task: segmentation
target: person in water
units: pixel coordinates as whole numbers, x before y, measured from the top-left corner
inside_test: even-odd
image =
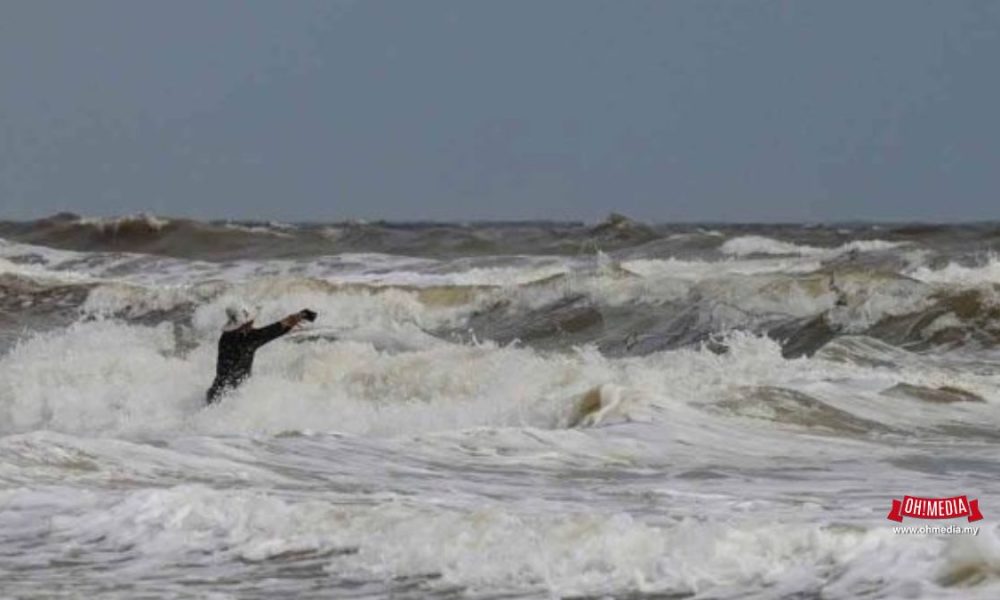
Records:
[[[290,315],[279,321],[262,328],[254,329],[253,324],[256,315],[248,308],[243,306],[232,306],[226,309],[227,321],[218,343],[218,355],[215,380],[206,395],[207,403],[212,404],[218,401],[222,395],[234,389],[244,382],[251,374],[255,352],[263,345],[287,333],[302,321],[314,321],[317,315],[314,311],[306,309]]]

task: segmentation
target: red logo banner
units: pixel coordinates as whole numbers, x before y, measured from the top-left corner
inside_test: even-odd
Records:
[[[890,520],[902,522],[904,517],[909,517],[921,519],[950,519],[962,517],[967,517],[969,522],[981,520],[983,516],[978,507],[978,499],[969,500],[966,495],[947,498],[927,498],[904,496],[902,500],[892,499],[892,509],[886,517]]]

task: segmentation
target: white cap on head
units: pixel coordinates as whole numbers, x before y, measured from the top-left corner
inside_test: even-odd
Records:
[[[254,310],[245,304],[234,304],[226,307],[226,313],[227,321],[224,327],[224,331],[233,331],[253,321],[256,316]]]

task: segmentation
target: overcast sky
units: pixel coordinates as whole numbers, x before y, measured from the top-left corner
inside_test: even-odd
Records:
[[[1000,2],[948,0],[770,1],[506,0],[309,2],[305,1],[50,1],[0,0],[0,219],[33,218],[64,210],[95,216],[150,211],[161,215],[295,220],[384,219],[600,219],[612,210],[649,221],[999,220],[1000,214]]]

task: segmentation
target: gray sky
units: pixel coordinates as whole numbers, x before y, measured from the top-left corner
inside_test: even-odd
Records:
[[[0,0],[0,218],[34,218],[65,209],[93,216],[148,211],[177,216],[310,220],[355,218],[418,219],[598,219],[615,210],[643,220],[805,221],[866,219],[951,220],[1000,218],[1000,2],[951,0],[705,1],[469,0],[445,1],[56,1]]]

